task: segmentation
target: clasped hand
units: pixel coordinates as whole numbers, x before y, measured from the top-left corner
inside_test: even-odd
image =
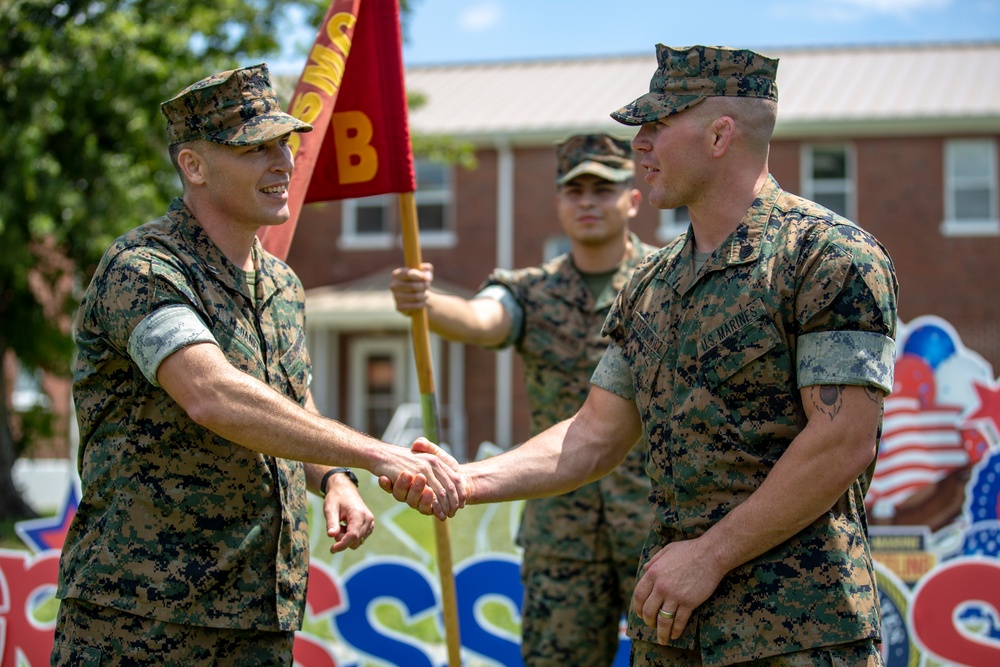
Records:
[[[385,491],[392,494],[394,498],[427,515],[434,515],[441,520],[454,516],[459,509],[465,506],[467,491],[457,460],[440,447],[424,438],[417,438],[410,451],[411,465],[399,466],[395,481],[387,474],[379,475],[379,485]]]

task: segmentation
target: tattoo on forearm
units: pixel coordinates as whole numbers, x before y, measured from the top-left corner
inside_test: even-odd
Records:
[[[828,415],[831,421],[836,417],[843,405],[843,387],[836,385],[821,385],[812,392],[813,396],[814,407],[822,413]]]
[[[879,405],[882,397],[882,390],[872,386],[864,386],[865,395],[873,404]]]

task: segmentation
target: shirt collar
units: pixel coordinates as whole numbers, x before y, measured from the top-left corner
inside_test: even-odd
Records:
[[[555,296],[582,309],[591,304],[594,311],[610,306],[617,294],[627,282],[643,244],[634,233],[629,233],[630,242],[609,283],[610,289],[605,289],[601,295],[592,295],[583,280],[579,271],[572,262],[571,253],[566,253],[552,261],[557,262],[555,269],[548,278],[548,291]]]
[[[753,202],[735,229],[705,265],[704,270],[720,270],[727,267],[755,262],[760,257],[764,235],[775,204],[782,191],[775,179],[770,174],[758,192]],[[691,225],[683,237],[683,246],[661,270],[659,277],[673,286],[678,293],[682,294],[692,287],[694,278],[691,258],[695,249]]]
[[[245,294],[249,292],[245,271],[229,260],[210,237],[181,198],[175,198],[168,210],[167,215],[173,222],[186,243],[188,251],[192,254],[194,259],[221,283],[231,290]],[[263,293],[260,303],[268,299],[276,290],[270,269],[269,255],[264,251],[259,239],[255,237],[253,241],[253,259],[258,287]]]

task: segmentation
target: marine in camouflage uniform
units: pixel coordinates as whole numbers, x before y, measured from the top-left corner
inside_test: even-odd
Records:
[[[633,399],[641,414],[644,435],[650,444],[650,473],[656,525],[643,550],[642,563],[668,543],[701,535],[724,515],[748,499],[805,424],[799,391],[801,386],[869,383],[887,393],[891,390],[896,312],[895,278],[886,251],[871,235],[818,205],[785,192],[770,179],[736,231],[696,274],[692,266],[693,240],[683,235],[636,272],[612,310],[605,330],[615,345],[594,376],[594,384]],[[863,500],[875,461],[826,514],[780,546],[728,573],[713,596],[696,609],[687,631],[671,645],[698,651],[705,665],[722,665],[816,647],[880,638],[878,595],[867,537]],[[655,645],[657,633],[633,613],[629,625],[630,637]],[[648,664],[659,664],[655,649]]]
[[[634,169],[629,142],[601,134],[571,136],[556,147],[559,219],[571,239],[573,250],[536,267],[493,271],[470,304],[500,303],[510,319],[509,327],[498,326],[503,339],[484,346],[496,349],[513,346],[524,362],[533,434],[573,415],[587,398],[590,377],[609,343],[601,331],[613,299],[637,265],[655,249],[627,232],[627,222],[636,210],[613,212],[612,201],[617,206],[641,195],[631,187]],[[524,549],[521,572],[525,590],[521,614],[523,660],[530,667],[609,667],[616,655],[621,616],[628,611],[635,581],[635,569],[652,517],[648,504],[649,482],[644,470],[647,447],[640,441],[611,475],[562,496],[527,501],[517,539]],[[441,314],[444,295],[429,294],[427,306],[432,329],[452,340],[481,343],[466,332],[441,328]],[[587,272],[578,267],[584,252],[593,247],[616,252],[609,271]],[[599,223],[578,218],[598,217],[601,209],[609,227],[597,241],[592,231]],[[585,206],[575,198],[590,198]]]
[[[357,479],[346,469],[318,463],[343,457],[376,473],[398,450],[314,414],[308,390],[311,368],[305,344],[304,289],[287,264],[265,252],[254,235],[259,224],[279,224],[288,218],[285,188],[293,166],[286,136],[312,127],[280,111],[264,65],[224,72],[195,84],[164,104],[173,161],[184,178],[185,190],[164,216],[124,234],[105,253],[78,311],[73,334],[78,345],[73,390],[80,430],[79,470],[84,491],[61,555],[57,596],[60,600],[52,665],[105,664],[219,665],[292,664],[292,640],[303,619],[309,560],[306,485],[323,495],[328,533],[337,540],[330,550],[358,547],[372,530],[373,517],[356,491]],[[307,464],[263,452],[291,452],[306,457]],[[233,213],[232,192],[250,203]],[[192,419],[187,406],[199,407],[200,422]],[[204,423],[233,434],[231,441]]]
[[[639,265],[613,304],[603,331],[612,341],[592,377],[592,388],[580,412],[507,453],[461,466],[469,503],[494,502],[557,493],[610,472],[638,438],[648,441],[653,524],[643,549],[629,622],[633,667],[749,664],[756,667],[831,664],[853,667],[881,665],[879,607],[863,502],[875,462],[884,398],[892,389],[898,285],[889,254],[871,234],[821,206],[783,191],[768,172],[768,150],[777,110],[776,61],[750,51],[702,46],[678,49],[658,45],[658,66],[647,94],[612,115],[621,122],[641,126],[632,143],[650,186],[648,200],[660,208],[689,207],[692,222],[686,233]]]
[[[604,332],[614,341],[592,381],[636,403],[650,448],[649,470],[656,524],[643,549],[643,564],[666,545],[699,537],[752,496],[806,425],[801,387],[857,385],[888,394],[892,387],[898,285],[888,253],[872,235],[817,204],[785,192],[769,176],[734,232],[698,267],[694,235],[685,233],[636,272],[613,307]],[[860,665],[879,661],[873,645],[881,639],[878,594],[868,541],[863,499],[875,465],[875,459],[826,513],[789,539],[728,572],[712,595],[693,611],[685,631],[666,648],[658,644],[657,632],[633,612],[629,623],[634,665],[683,664],[724,665],[770,658],[777,664],[818,664],[826,647],[839,646]],[[678,51],[659,46],[660,65],[650,91],[665,91],[661,79],[726,78],[720,95],[776,99],[772,75],[778,63],[749,52],[710,49]],[[654,93],[613,114],[621,122],[640,125],[666,116],[664,98]],[[686,105],[683,89],[670,99],[669,111]]]
[[[202,331],[179,331],[181,313],[194,308],[232,365],[304,405],[311,364],[305,347],[304,290],[287,266],[255,245],[258,262],[256,289],[260,307],[255,307],[245,273],[228,261],[178,198],[165,216],[121,236],[105,255],[82,302],[75,330],[78,353],[74,370],[74,397],[80,428],[79,468],[85,493],[63,551],[59,595],[177,623],[210,626],[294,630],[301,622],[309,555],[304,474],[301,464],[239,447],[196,423],[158,384],[150,358],[161,358],[163,346],[210,342]]]

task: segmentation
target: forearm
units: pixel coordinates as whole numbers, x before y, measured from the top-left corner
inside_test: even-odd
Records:
[[[826,461],[825,468],[817,459],[814,463],[797,456],[785,456],[775,467],[761,486],[744,502],[735,508],[722,520],[705,533],[704,538],[708,553],[713,554],[723,571],[728,571],[766,552],[800,532],[833,506],[850,483],[846,480],[825,478],[832,466],[838,466],[837,460]],[[804,468],[793,469],[797,465],[804,465]]]
[[[469,485],[468,503],[484,503],[559,495],[601,478],[615,468],[628,454],[641,434],[639,419],[633,404],[597,387],[592,387],[590,396],[582,409],[573,417],[557,424],[512,450],[503,454],[463,466]]]
[[[380,451],[388,446],[380,441],[302,407],[252,377],[233,370],[225,383],[203,388],[197,402],[208,409],[188,409],[193,419],[222,437],[266,455],[297,460],[309,464],[310,475],[322,475],[329,466],[357,467],[372,471],[380,459]]]
[[[454,514],[464,501],[464,489],[458,487],[457,461],[448,456],[417,458],[404,448],[386,444],[336,421],[325,418],[287,398],[262,382],[232,367],[217,346],[208,342],[185,346],[162,361],[157,371],[158,382],[196,423],[237,444],[267,455],[327,466],[343,466],[367,470],[374,475],[395,478],[404,473],[427,484],[434,495],[432,511],[441,519]],[[308,473],[314,477],[318,471],[313,467]]]
[[[303,463],[307,486],[307,490],[317,495],[322,495],[320,488],[323,477],[329,469],[333,467],[325,464]],[[305,405],[305,409],[312,413],[319,415],[319,411],[316,406],[310,390],[307,394]]]
[[[497,300],[490,298],[479,298],[467,299],[430,290],[433,268],[431,264],[425,262],[419,270],[402,267],[393,271],[390,286],[397,310],[404,314],[412,316],[419,312],[426,312],[429,328],[435,333],[451,341],[484,346],[495,346],[506,340],[511,326],[511,319],[505,308]]]
[[[311,463],[304,463],[304,468],[307,486],[307,490],[321,497],[325,495],[321,488],[323,479],[328,471],[335,466]],[[314,414],[321,415],[314,401],[311,391],[308,390],[305,403],[305,409]],[[339,481],[347,480],[350,484],[350,478],[345,476],[341,479],[334,476],[328,479],[326,487],[328,491],[333,487],[333,483],[335,478]]]
[[[467,300],[462,298],[435,292],[428,292],[426,303],[429,327],[435,333],[449,340],[481,346],[491,346],[498,345],[506,339],[510,328],[510,318],[501,304],[495,300],[483,298]]]
[[[160,363],[157,375],[161,385],[195,422],[228,440],[264,454],[325,466],[333,465],[363,468],[377,474],[377,469],[391,454],[392,449],[377,440],[318,414],[307,395],[305,408],[258,380],[230,366],[216,346],[208,344],[186,346]]]
[[[487,503],[539,497],[567,492],[582,484],[587,476],[586,471],[578,469],[562,454],[564,445],[572,447],[565,441],[573,420],[567,420],[556,425],[509,451],[499,455],[464,465],[463,469],[467,474],[470,488],[469,503]]]

